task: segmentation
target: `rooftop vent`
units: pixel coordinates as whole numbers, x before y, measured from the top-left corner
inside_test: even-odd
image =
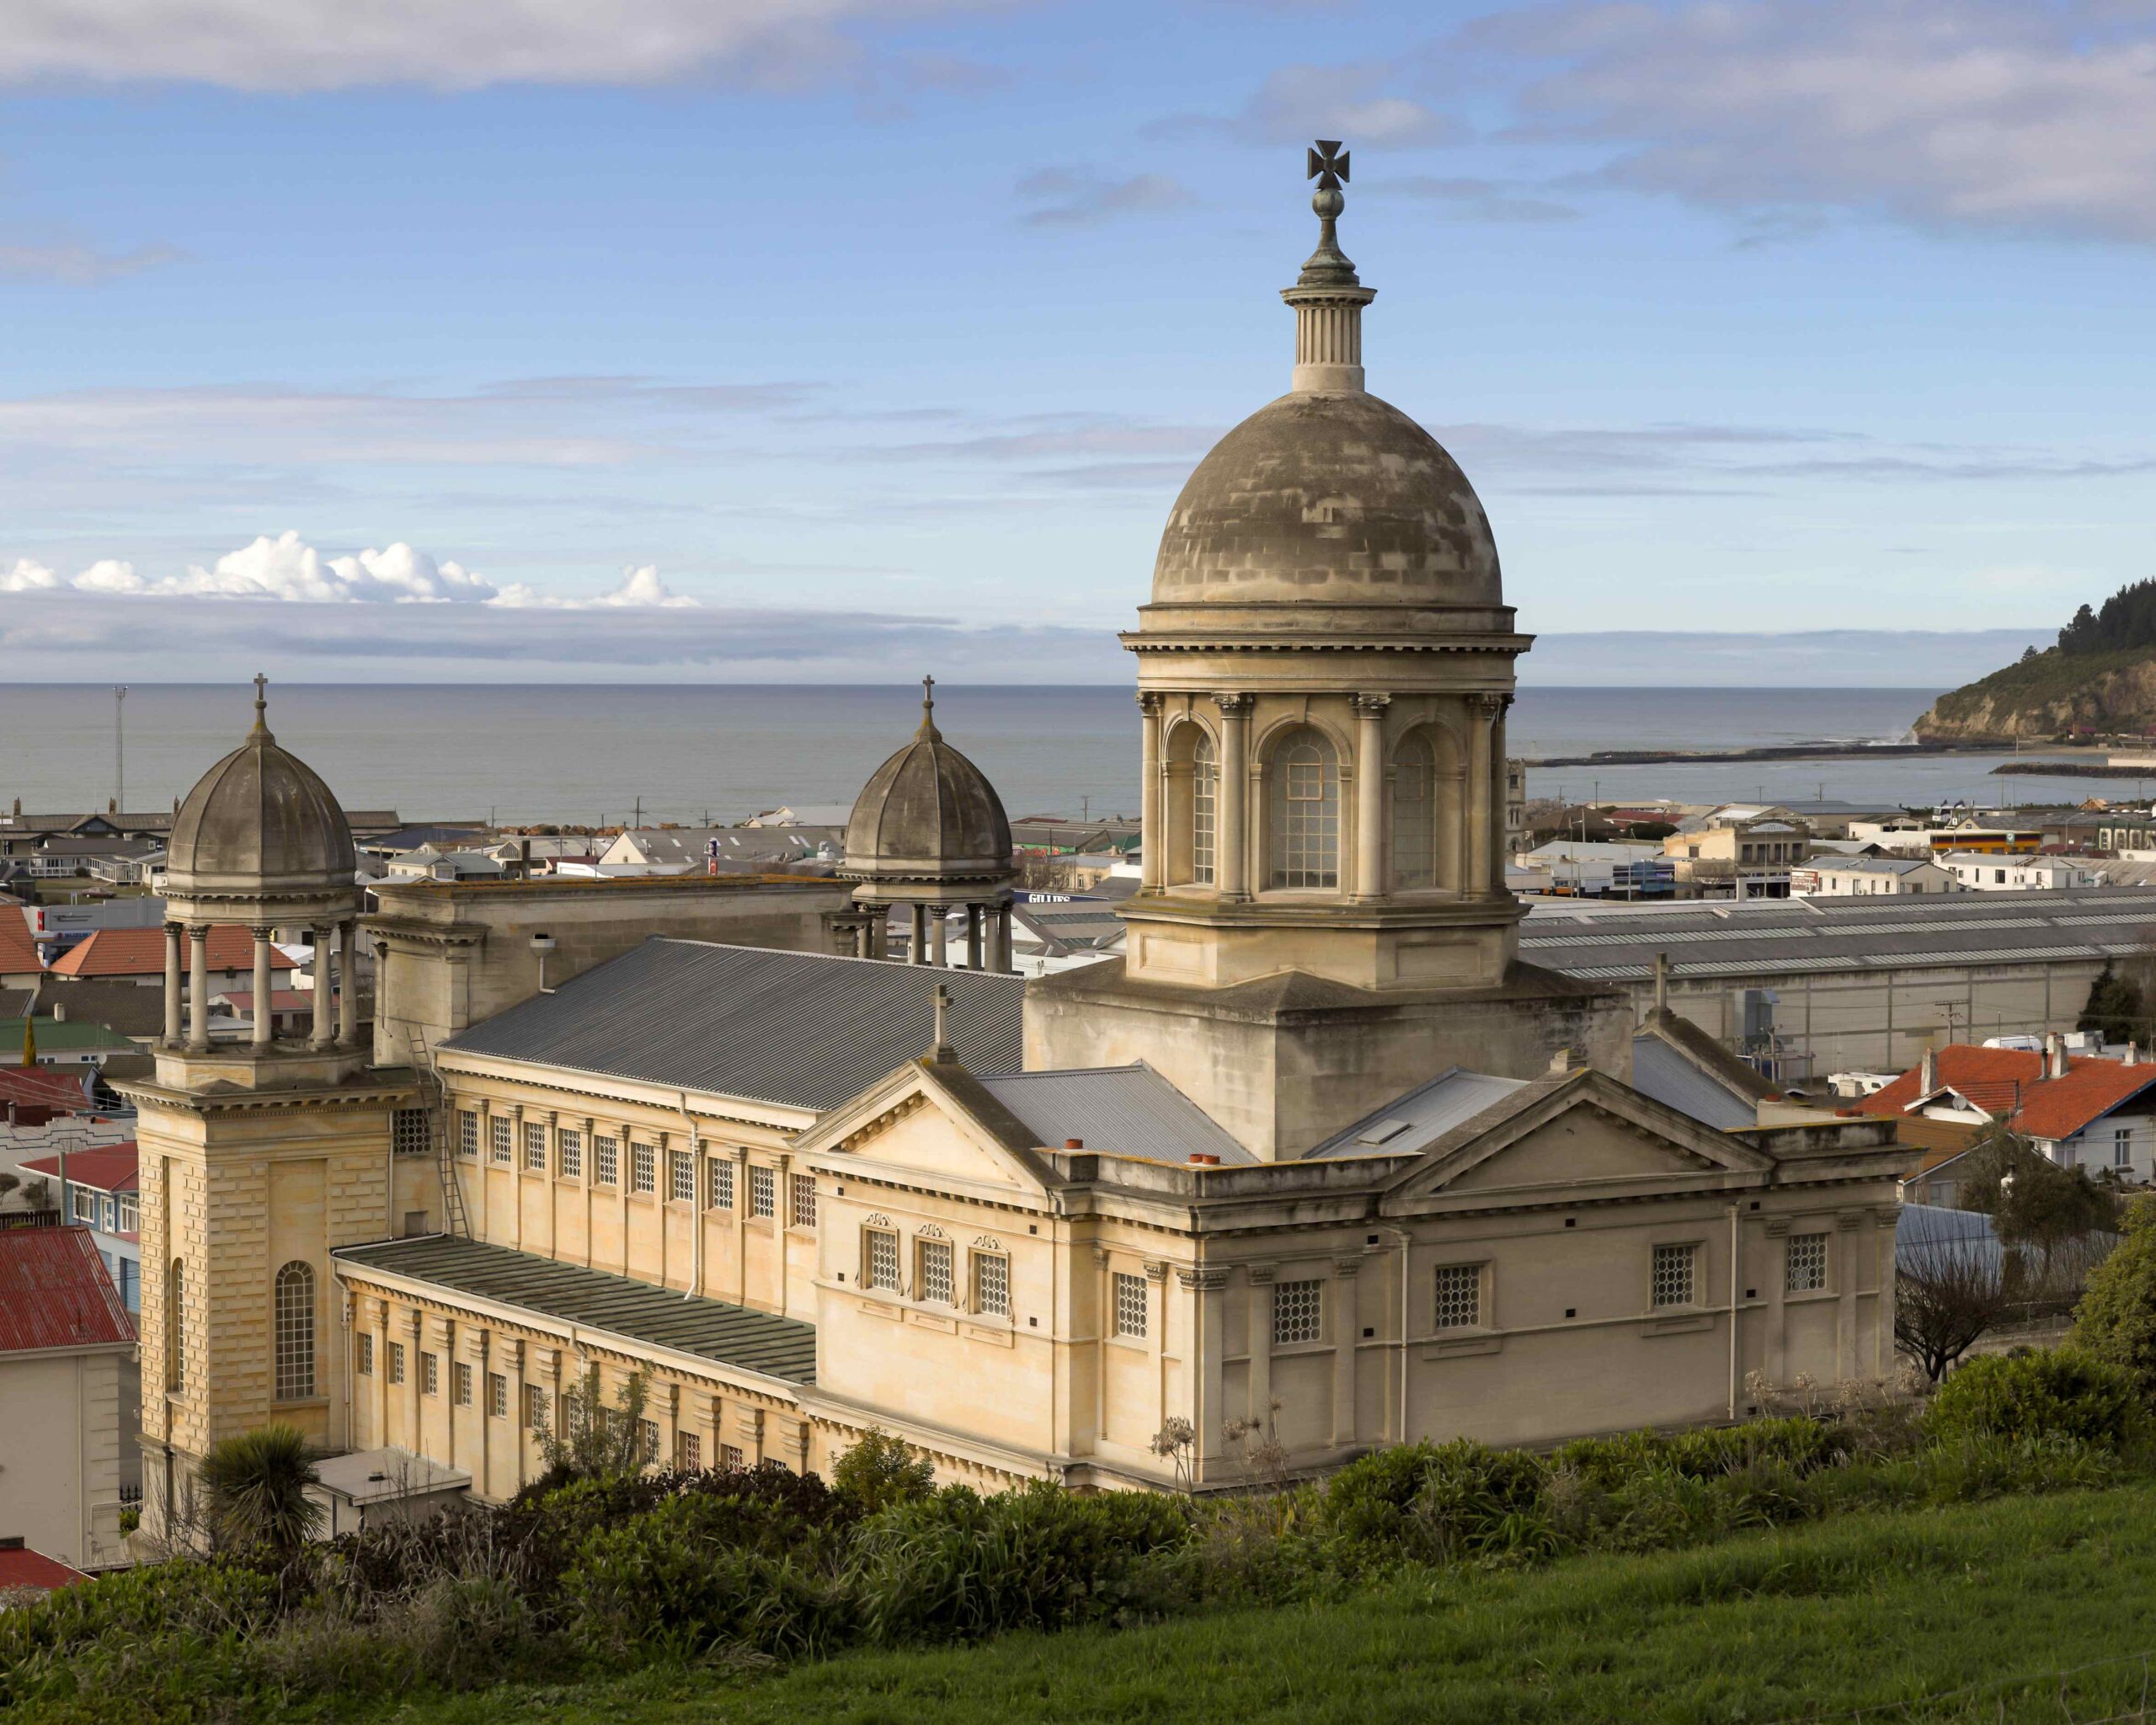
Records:
[[[1355,1141],[1359,1144],[1375,1146],[1385,1144],[1410,1129],[1411,1122],[1396,1117],[1385,1119],[1374,1124],[1358,1135]]]
[[[1064,1147],[1067,1150],[1081,1150],[1084,1148],[1084,1141],[1082,1138],[1072,1137],[1065,1139]]]
[[[1204,1167],[1219,1167],[1222,1159],[1218,1154],[1208,1152],[1191,1152],[1187,1159],[1190,1164]]]

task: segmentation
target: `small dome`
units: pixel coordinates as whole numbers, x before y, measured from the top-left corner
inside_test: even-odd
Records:
[[[355,846],[342,809],[323,780],[301,761],[276,745],[266,725],[266,704],[259,679],[255,725],[244,742],[208,771],[185,798],[173,823],[168,849],[168,883],[173,894],[183,897],[226,895],[249,896],[265,891],[309,893],[352,886],[355,866]]]
[[[1426,430],[1399,409],[1366,393],[1294,393],[1273,401],[1229,432],[1192,473],[1173,509],[1160,545],[1152,595],[1155,604],[1241,604],[1301,601],[1332,604],[1489,607],[1502,604],[1497,549],[1481,505],[1456,462]]]
[[[981,771],[943,739],[932,721],[932,698],[924,696],[922,723],[914,739],[878,767],[862,791],[848,822],[843,875],[860,879],[982,881],[1001,879],[1012,872],[1012,841],[1007,816],[999,797]]]

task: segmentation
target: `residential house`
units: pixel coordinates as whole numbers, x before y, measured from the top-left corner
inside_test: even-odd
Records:
[[[2067,857],[2054,856],[2015,857],[1956,852],[1941,854],[1936,860],[1963,889],[1986,891],[2076,889],[2101,885],[2106,877],[2098,870]]]
[[[0,990],[35,989],[43,980],[45,966],[29,927],[19,913],[19,908],[0,903]]]
[[[385,878],[393,880],[432,879],[450,881],[501,877],[509,872],[507,865],[483,848],[450,849],[429,841],[388,859],[384,870]]]
[[[148,990],[163,982],[167,958],[167,937],[162,927],[100,927],[54,961],[47,974],[56,984],[94,979],[128,981]],[[209,929],[205,953],[209,979],[213,986],[252,981],[253,957],[252,937],[246,927],[219,925]],[[270,960],[273,969],[282,974],[297,968],[291,958],[273,948]],[[192,961],[182,964],[182,987],[187,988]],[[48,991],[47,1001],[58,997]]]
[[[69,1150],[30,1159],[23,1165],[26,1172],[51,1179],[59,1193],[65,1221],[87,1229],[130,1315],[139,1315],[141,1278],[137,1151],[132,1139],[106,1146]]]
[[[1947,870],[1926,858],[1895,856],[1816,857],[1790,872],[1790,894],[1799,897],[1828,897],[1936,895],[1960,890],[1960,884]]]
[[[129,895],[94,898],[77,903],[26,905],[20,912],[41,957],[47,964],[100,928],[159,929],[165,918],[163,901],[154,897]]]
[[[1675,889],[1675,870],[1663,857],[1661,846],[1654,841],[1599,841],[1561,838],[1551,840],[1514,859],[1529,875],[1531,882],[1519,889],[1570,896],[1608,897],[1649,897],[1670,895]],[[1532,883],[1534,876],[1542,877],[1540,884]]]
[[[34,1064],[40,1067],[100,1068],[116,1055],[133,1055],[137,1050],[131,1039],[97,1024],[39,1017],[28,1019],[0,1019],[0,1068],[22,1067],[26,1045],[34,1049]]]
[[[610,842],[599,856],[599,871],[606,874],[714,873],[774,868],[826,853],[835,861],[844,848],[844,824],[814,825],[767,821],[760,827],[672,827],[627,829]]]

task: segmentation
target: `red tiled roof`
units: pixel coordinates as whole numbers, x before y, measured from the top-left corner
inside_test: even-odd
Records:
[[[136,1332],[87,1227],[72,1226],[0,1229],[0,1353],[134,1342]]]
[[[1952,1044],[1936,1052],[1937,1088],[1951,1090],[1977,1108],[2028,1137],[2054,1140],[2067,1138],[2156,1083],[2156,1064],[2143,1062],[2129,1067],[2121,1061],[2091,1057],[2069,1058],[2068,1073],[2054,1079],[2043,1076],[2044,1056],[2036,1052]],[[1867,1114],[1898,1117],[1919,1098],[1919,1067],[1911,1069],[1859,1104]]]
[[[86,1574],[29,1548],[0,1548],[0,1594],[12,1589],[30,1589],[47,1592],[89,1579]]]
[[[67,1153],[67,1172],[68,1182],[109,1192],[126,1192],[138,1189],[139,1156],[136,1141],[127,1140],[117,1144],[96,1146]],[[20,1165],[28,1172],[58,1177],[61,1160],[57,1154],[27,1160]]]
[[[54,961],[49,973],[56,977],[163,976],[165,960],[165,936],[161,927],[99,929]],[[250,932],[240,927],[212,926],[206,943],[208,970],[252,974],[253,945]],[[295,969],[294,961],[274,948],[270,955],[273,969]],[[189,961],[189,953],[183,948],[183,964]]]
[[[37,973],[45,969],[20,909],[12,904],[0,904],[0,974]]]
[[[0,1066],[0,1114],[10,1102],[24,1106],[56,1110],[84,1111],[88,1108],[79,1070],[72,1076],[49,1067]]]

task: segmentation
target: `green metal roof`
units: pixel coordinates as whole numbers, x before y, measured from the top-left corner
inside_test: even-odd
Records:
[[[815,1381],[815,1329],[812,1324],[702,1296],[691,1296],[632,1279],[453,1236],[433,1236],[339,1249],[333,1256],[344,1262],[436,1284],[449,1296],[462,1294],[528,1311],[535,1315],[804,1385]]]
[[[87,1049],[109,1049],[117,1051],[133,1051],[137,1045],[127,1037],[97,1023],[37,1017],[34,1020],[35,1041],[40,1051],[77,1051]],[[19,1052],[23,1043],[24,1022],[20,1017],[0,1019],[0,1048]]]

